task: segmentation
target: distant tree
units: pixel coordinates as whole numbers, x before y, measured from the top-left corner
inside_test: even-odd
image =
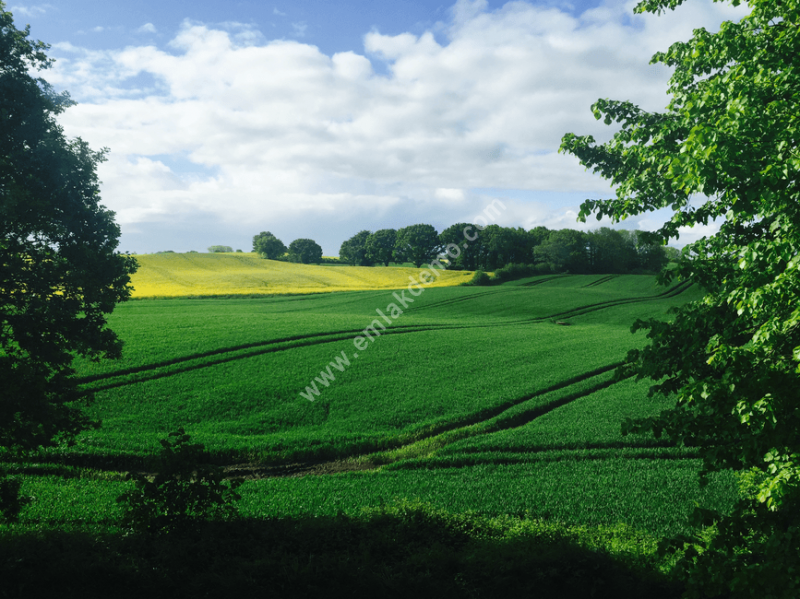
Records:
[[[480,266],[486,270],[495,270],[508,264],[517,263],[529,263],[533,261],[531,239],[524,229],[503,227],[496,225],[488,225],[481,233],[483,240],[483,259]]]
[[[239,249],[236,249],[235,252],[238,253],[243,253],[243,250]]]
[[[253,251],[258,254],[263,258],[273,260],[281,257],[287,252],[287,248],[279,239],[269,232],[262,232],[254,236],[253,241]]]
[[[480,259],[484,252],[485,238],[476,226],[468,223],[457,223],[442,231],[439,235],[440,245],[444,247],[451,243],[461,249],[456,258],[450,258],[451,265],[464,270],[475,271],[480,267]]]
[[[232,247],[228,246],[217,245],[213,245],[208,248],[208,252],[213,253],[229,253],[233,252]]]
[[[366,247],[366,243],[371,234],[369,230],[363,230],[341,244],[339,255],[340,259],[353,265],[368,266],[372,265],[373,261],[368,255]]]
[[[663,246],[664,253],[666,258],[668,262],[677,262],[681,255],[681,251],[675,247],[669,246]]]
[[[638,260],[638,268],[658,273],[668,264],[669,260],[667,249],[674,250],[675,254],[679,256],[679,252],[674,248],[669,248],[661,243],[661,239],[649,232],[637,230],[632,232],[635,237],[635,244]]]
[[[530,239],[530,247],[533,248],[541,244],[549,238],[550,230],[543,226],[538,226],[533,228],[528,231],[528,235]]]
[[[588,272],[608,274],[609,273],[624,273],[631,272],[639,266],[639,261],[636,246],[636,237],[632,232],[616,230],[607,227],[603,227],[585,234],[587,243],[588,259]]]
[[[535,248],[534,253],[537,262],[548,264],[554,272],[568,271],[572,273],[587,273],[590,269],[587,235],[583,232],[571,229],[552,230],[546,242]]]
[[[424,224],[417,224],[397,230],[395,249],[395,255],[399,262],[409,261],[419,267],[437,258],[441,245],[437,231],[432,225]]]
[[[303,238],[292,241],[288,249],[289,257],[290,261],[306,264],[315,263],[319,263],[322,258],[322,249],[317,243],[310,239]]]
[[[393,258],[397,232],[393,229],[381,229],[370,235],[367,239],[365,245],[367,255],[373,263],[382,263],[387,267]]]

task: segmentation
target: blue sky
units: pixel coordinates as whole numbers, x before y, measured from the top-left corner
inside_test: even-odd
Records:
[[[574,158],[556,153],[561,136],[569,131],[607,140],[613,130],[594,120],[588,107],[600,97],[630,100],[652,111],[665,107],[668,70],[647,65],[651,55],[702,26],[715,30],[723,19],[740,19],[745,9],[696,0],[663,17],[632,15],[633,1],[560,2],[461,0],[455,3],[415,0],[384,2],[301,0],[286,4],[258,2],[51,0],[7,3],[19,28],[29,22],[32,37],[49,43],[57,65],[42,76],[80,102],[60,117],[66,132],[112,152],[100,169],[103,203],[116,212],[122,228],[121,250],[137,252],[205,250],[209,245],[228,245],[250,251],[252,236],[267,229],[287,243],[305,236],[320,242],[326,255],[337,255],[340,243],[359,231],[429,222],[440,230],[458,221],[469,221],[497,197],[507,206],[497,221],[506,226],[597,227],[574,222],[580,201],[613,194],[608,183],[585,171]],[[630,219],[623,227],[653,229],[665,217],[662,213]],[[714,229],[684,233],[681,243]]]

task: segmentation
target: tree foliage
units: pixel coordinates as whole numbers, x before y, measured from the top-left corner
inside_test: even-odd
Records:
[[[454,224],[442,231],[439,235],[439,240],[442,247],[452,244],[461,248],[460,253],[454,258],[449,258],[452,267],[464,270],[475,271],[484,266],[483,259],[487,252],[485,245],[485,237],[480,234],[479,230],[475,225],[463,222]]]
[[[80,397],[71,364],[75,353],[92,358],[120,356],[122,343],[106,325],[106,317],[117,303],[130,297],[130,275],[137,269],[134,258],[116,252],[120,230],[114,221],[114,213],[100,205],[96,166],[103,160],[105,151],[93,152],[82,139],[67,140],[55,117],[72,104],[67,94],[56,94],[43,79],[31,77],[28,70],[44,70],[52,64],[45,54],[48,45],[28,40],[29,29],[16,30],[11,15],[0,2],[0,207],[0,402],[0,446],[13,450],[26,450],[58,443],[93,425],[80,408]]]
[[[265,231],[254,236],[253,241],[253,251],[259,254],[262,258],[274,260],[281,257],[287,252],[287,248],[280,239],[279,239],[270,232]]]
[[[395,251],[395,257],[398,262],[408,261],[419,267],[437,258],[441,247],[437,230],[430,224],[417,224],[399,229],[396,234]]]
[[[291,242],[288,249],[289,256],[289,260],[293,262],[297,262],[305,264],[318,263],[322,260],[322,249],[317,243],[310,239],[304,238],[300,238]]]
[[[372,233],[367,230],[363,230],[341,244],[339,255],[340,259],[353,265],[362,266],[371,266],[374,262],[369,255],[366,246],[368,240]]]
[[[157,534],[186,531],[192,523],[211,518],[227,518],[237,515],[235,502],[242,497],[236,491],[242,480],[225,480],[223,469],[206,463],[208,456],[203,445],[190,443],[190,437],[182,427],[160,440],[162,449],[155,465],[157,472],[154,476],[138,473],[127,476],[135,482],[134,488],[119,496],[117,501],[125,506],[124,523],[137,531]]]
[[[516,263],[532,263],[532,237],[522,228],[503,227],[493,224],[485,227],[480,233],[482,252],[481,266],[488,270],[495,270],[509,264]]]
[[[586,201],[581,208],[582,220],[592,213],[617,220],[668,206],[674,215],[656,234],[664,241],[679,236],[680,228],[719,222],[719,232],[689,245],[675,271],[665,271],[662,280],[677,276],[691,279],[707,290],[704,298],[680,309],[671,323],[637,321],[633,329],[646,329],[651,344],[630,354],[628,370],[657,381],[651,392],[676,394],[676,406],[657,417],[629,424],[629,430],[653,430],[683,444],[701,448],[706,471],[732,468],[749,473],[753,491],[730,516],[699,511],[697,522],[709,527],[703,534],[678,539],[676,547],[687,549],[680,564],[696,596],[732,591],[735,596],[796,597],[800,592],[800,411],[800,170],[800,6],[796,0],[752,0],[750,14],[738,23],[724,22],[716,34],[698,28],[690,41],[677,43],[651,59],[676,68],[668,89],[672,97],[664,113],[649,113],[628,102],[600,100],[591,107],[596,117],[622,127],[609,143],[598,146],[590,136],[564,135],[561,148],[617,185],[615,199]],[[637,5],[636,12],[657,12],[680,5],[682,0],[648,0]]]
[[[31,497],[20,493],[22,481],[17,477],[8,477],[6,471],[0,466],[0,522],[14,523],[18,521],[20,512],[27,505],[33,501]]]
[[[396,230],[392,229],[381,229],[371,234],[367,239],[365,245],[368,258],[374,263],[382,263],[388,267],[394,256],[394,249],[396,241]]]
[[[208,248],[208,253],[232,253],[234,249],[230,246],[218,245],[213,245]]]

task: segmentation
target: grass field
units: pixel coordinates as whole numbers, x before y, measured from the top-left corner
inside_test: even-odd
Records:
[[[301,294],[374,289],[395,289],[407,286],[409,276],[417,276],[418,269],[401,267],[385,268],[314,265],[306,265],[261,259],[256,253],[162,253],[136,256],[140,269],[132,276],[133,298],[205,296]],[[472,273],[450,271],[442,273],[433,286],[457,285],[471,279]]]
[[[23,512],[19,530],[68,528],[113,530],[121,509],[114,499],[129,486],[118,473],[143,467],[167,432],[182,426],[232,473],[250,477],[242,486],[241,512],[251,519],[363,517],[364,511],[411,500],[452,515],[475,514],[493,518],[512,517],[552,523],[563,528],[588,527],[589,536],[621,526],[649,540],[638,549],[652,556],[657,538],[687,530],[687,518],[695,504],[727,508],[738,498],[736,479],[722,472],[700,487],[696,454],[647,435],[622,437],[621,419],[652,415],[669,405],[670,398],[647,398],[647,383],[612,378],[630,348],[643,346],[645,336],[628,331],[634,318],[667,317],[667,309],[700,296],[698,289],[682,283],[661,289],[649,275],[598,276],[564,275],[534,277],[492,288],[446,287],[425,289],[359,348],[353,340],[399,300],[391,290],[368,290],[319,295],[231,299],[171,299],[127,302],[116,309],[109,322],[126,342],[123,360],[77,364],[84,389],[95,391],[96,401],[88,410],[104,424],[99,430],[83,434],[75,447],[42,453],[34,462],[12,465],[24,478],[23,490],[39,498]]]

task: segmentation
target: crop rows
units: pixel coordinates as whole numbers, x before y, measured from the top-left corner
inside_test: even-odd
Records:
[[[651,435],[631,435],[622,437],[619,424],[626,418],[640,418],[657,415],[675,400],[658,396],[646,399],[647,384],[628,379],[584,395],[557,410],[546,413],[524,425],[452,444],[444,450],[445,454],[494,451],[501,452],[523,452],[568,449],[583,449],[664,446],[666,441],[659,441]]]
[[[506,465],[487,464],[464,468],[398,470],[289,478],[272,478],[253,481],[242,487],[244,507],[247,513],[261,517],[334,515],[340,511],[355,516],[365,507],[391,503],[399,499],[419,500],[454,513],[470,511],[491,514],[526,514],[535,518],[551,518],[566,522],[598,525],[623,523],[658,534],[671,534],[685,529],[687,516],[696,502],[726,508],[731,506],[736,497],[731,491],[733,477],[728,474],[715,475],[708,486],[701,488],[697,479],[699,460],[637,460],[612,458],[604,460],[566,460]]]
[[[621,437],[620,420],[657,414],[670,400],[646,397],[646,383],[614,380],[613,373],[631,347],[641,347],[645,339],[628,331],[633,318],[663,315],[667,309],[697,295],[686,283],[658,289],[646,276],[550,276],[517,281],[494,288],[442,288],[426,290],[364,350],[356,353],[353,340],[395,296],[386,290],[310,296],[220,300],[158,300],[124,303],[112,317],[112,326],[127,341],[125,362],[79,365],[85,389],[96,391],[91,414],[104,422],[101,429],[82,435],[73,449],[41,455],[43,461],[114,471],[138,466],[167,432],[181,426],[209,449],[215,462],[235,466],[232,472],[297,473],[293,476],[250,481],[242,487],[244,513],[256,516],[358,514],[361,508],[404,498],[417,498],[452,512],[522,513],[586,524],[627,523],[659,534],[680,529],[694,501],[726,505],[736,499],[736,484],[730,476],[718,476],[707,489],[697,486],[698,463],[694,449],[671,447],[649,436]],[[51,498],[67,492],[97,503],[98,517],[113,520],[116,508],[107,501],[125,482],[36,476],[31,470],[30,485]],[[311,403],[299,395],[339,355],[350,361]],[[37,508],[27,516],[41,523],[58,518]],[[344,470],[350,467],[378,470],[318,476],[314,472]],[[65,518],[77,517],[83,498],[62,511]],[[339,459],[328,467],[314,464]]]
[[[536,287],[513,286],[494,290],[442,289],[428,291],[418,298],[436,306],[423,317],[411,313],[394,323],[345,371],[340,373],[313,404],[298,395],[334,356],[353,352],[352,339],[373,316],[368,310],[383,299],[379,293],[319,297],[309,302],[294,298],[190,302],[135,302],[131,320],[143,325],[147,335],[162,326],[165,349],[173,333],[172,347],[204,350],[144,362],[145,355],[168,357],[167,351],[142,352],[124,368],[84,374],[85,389],[97,391],[96,416],[104,420],[104,429],[82,439],[82,452],[142,455],[164,431],[183,424],[214,451],[224,455],[276,460],[339,458],[419,443],[439,443],[438,434],[463,435],[465,427],[496,427],[499,418],[509,422],[535,418],[541,394],[554,385],[560,387],[618,363],[634,340],[624,328],[593,323],[568,328],[552,327],[541,314],[568,289],[577,289],[598,277],[573,277],[551,278]],[[607,313],[627,310],[625,304],[659,301],[676,293],[675,287],[652,299],[621,297],[601,302],[569,297],[559,304],[574,303],[576,315],[598,307]],[[502,306],[502,300],[515,309],[511,317],[464,318],[492,306]],[[641,279],[621,277],[626,294],[635,282],[641,291],[650,292]],[[246,344],[219,347],[221,341],[237,337]],[[259,327],[279,321],[282,327],[265,334]],[[603,340],[604,354],[594,352],[594,340]],[[539,315],[518,320],[538,306]],[[581,392],[565,387],[565,398]],[[296,335],[280,336],[294,327]]]

